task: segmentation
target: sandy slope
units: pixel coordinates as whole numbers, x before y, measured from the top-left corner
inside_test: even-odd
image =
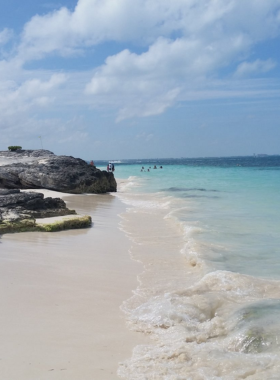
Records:
[[[116,374],[118,363],[131,355],[132,348],[137,344],[143,342],[145,338],[128,330],[125,325],[124,316],[119,308],[123,300],[128,298],[137,285],[136,275],[142,270],[141,266],[130,260],[128,253],[129,241],[118,228],[118,213],[123,212],[123,205],[118,199],[110,195],[79,195],[71,196],[66,194],[67,207],[76,209],[78,213],[91,215],[94,223],[91,229],[65,231],[57,233],[41,233],[37,232],[5,235],[0,239],[0,302],[1,306],[0,321],[0,371],[2,380],[113,380],[118,378]],[[51,195],[50,191],[46,191],[46,196]]]

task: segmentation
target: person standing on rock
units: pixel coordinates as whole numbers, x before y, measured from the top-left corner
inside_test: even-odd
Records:
[[[107,166],[107,171],[110,172],[114,172],[115,168],[113,163],[109,162]]]

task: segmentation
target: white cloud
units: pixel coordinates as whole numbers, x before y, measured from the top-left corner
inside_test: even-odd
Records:
[[[277,64],[273,59],[263,60],[258,59],[252,62],[242,62],[237,68],[236,73],[235,71],[235,76],[238,77],[248,76],[261,73],[265,73],[272,70],[272,69],[276,67]]]
[[[10,41],[14,34],[12,30],[7,28],[6,28],[1,31],[0,32],[0,46],[5,44]]]
[[[86,92],[93,95],[93,104],[113,104],[119,108],[117,120],[138,116],[146,116],[159,114],[179,100],[184,100],[185,93],[195,92],[201,89],[201,85],[207,86],[209,78],[218,74],[218,70],[238,61],[243,56],[248,55],[252,46],[266,38],[272,37],[279,33],[280,24],[276,12],[280,5],[280,1],[276,0],[268,4],[261,1],[249,0],[242,2],[231,0],[199,1],[188,1],[162,2],[156,1],[144,2],[142,12],[139,8],[139,15],[134,21],[136,25],[147,8],[154,7],[154,15],[149,18],[144,18],[144,25],[151,28],[150,38],[139,28],[139,35],[135,36],[133,27],[131,35],[127,30],[128,35],[140,40],[142,38],[150,43],[146,52],[139,54],[126,50],[107,58],[105,64],[96,70],[92,79],[86,88]],[[257,64],[259,70],[266,71],[272,64],[272,60]],[[177,38],[171,38],[171,33],[177,33]]]
[[[31,109],[48,105],[48,104],[54,100],[52,92],[55,89],[65,82],[66,78],[64,74],[53,74],[46,82],[39,79],[29,79],[20,84],[18,84],[11,80],[1,81],[0,84],[0,110],[2,118],[6,117],[10,115],[23,113]]]
[[[117,0],[79,0],[74,11],[70,11],[65,7],[43,16],[35,16],[25,26],[22,37],[21,53],[24,59],[40,58],[45,54],[56,52],[63,54],[67,54],[83,47],[97,44],[107,41],[129,41],[146,45],[152,44],[160,37],[169,38],[175,35],[181,36],[190,40],[206,40],[215,49],[218,45],[219,40],[228,37],[231,44],[231,38],[235,38],[240,34],[252,42],[277,34],[279,30],[279,21],[277,14],[280,4],[280,0],[271,0],[267,2],[260,0],[245,0],[241,2],[237,0],[199,0],[172,0]]]
[[[59,152],[59,150],[69,148],[68,152],[71,153],[71,149],[76,149],[80,144],[84,144],[87,140],[86,120],[79,116],[82,113],[80,109],[81,104],[86,104],[86,99],[82,99],[83,83],[90,79],[88,73],[86,79],[81,75],[73,75],[69,77],[62,73],[54,73],[44,70],[28,71],[19,66],[17,61],[12,60],[11,62],[0,61],[0,127],[1,139],[0,141],[1,149],[5,149],[9,145],[20,145],[32,149],[39,149],[41,146],[37,136],[42,135],[44,142],[44,146]]]
[[[86,93],[93,95],[93,104],[98,105],[114,104],[119,109],[117,121],[136,116],[147,116],[160,114],[179,100],[185,100],[185,94],[193,93],[194,100],[196,91],[201,91],[202,86],[206,87],[212,75],[216,74],[218,69],[233,61],[250,46],[249,37],[240,35],[231,36],[230,43],[227,36],[221,36],[219,40],[211,43],[207,40],[197,39],[179,38],[175,40],[160,38],[151,45],[147,52],[138,55],[127,50],[106,59],[105,64],[97,69],[91,81],[86,87]]]
[[[155,134],[151,134],[144,132],[141,133],[137,135],[136,134],[136,139],[139,140],[144,140],[146,142],[151,141],[153,139],[154,135]]]
[[[88,134],[85,128],[84,121],[80,118],[74,118],[66,120],[51,118],[40,119],[19,113],[21,114],[13,114],[7,121],[6,125],[1,117],[0,123],[1,137],[1,149],[6,149],[10,145],[20,145],[25,149],[42,149],[41,141],[42,139],[43,148],[53,150],[57,153],[60,151],[64,152],[68,149],[69,154],[73,154],[74,149],[88,142]]]
[[[64,7],[42,16],[36,15],[25,25],[21,37],[20,43],[12,60],[0,62],[0,111],[11,115],[13,111],[24,112],[41,107],[51,107],[57,95],[57,90],[65,81],[65,88],[59,99],[61,107],[71,104],[75,107],[89,104],[93,107],[103,107],[117,109],[117,121],[134,117],[140,117],[160,114],[179,101],[230,95],[230,90],[223,91],[217,86],[211,86],[214,78],[219,78],[219,69],[245,61],[237,67],[236,75],[240,76],[260,72],[264,73],[271,69],[275,64],[271,59],[248,62],[252,47],[265,40],[280,35],[280,0],[210,0],[79,0],[73,12]],[[67,56],[85,51],[90,46],[101,44],[107,41],[114,41],[131,44],[130,50],[126,49],[106,59],[103,65],[84,75],[83,81],[78,81],[76,73],[68,72],[67,79],[60,74],[46,78],[46,73],[40,78],[41,71],[37,73],[22,69],[24,63],[55,55]],[[136,46],[141,48],[142,54],[136,54],[133,50]],[[6,29],[0,33],[2,40],[8,33]],[[236,91],[234,96],[237,96],[245,91]]]

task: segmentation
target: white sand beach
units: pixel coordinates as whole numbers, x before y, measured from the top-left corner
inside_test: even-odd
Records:
[[[126,328],[124,315],[119,308],[122,302],[128,298],[137,286],[137,276],[142,270],[142,266],[131,260],[128,252],[130,244],[129,239],[118,228],[119,219],[118,214],[124,211],[124,206],[119,199],[110,195],[72,195],[52,192],[45,190],[45,196],[61,196],[67,203],[67,207],[74,209],[80,214],[92,215],[93,226],[89,229],[65,231],[54,233],[33,232],[3,235],[0,240],[0,300],[1,304],[0,323],[0,365],[1,379],[6,380],[79,380],[111,380],[118,379],[116,372],[119,362],[129,358],[134,346],[148,341],[148,339]]]

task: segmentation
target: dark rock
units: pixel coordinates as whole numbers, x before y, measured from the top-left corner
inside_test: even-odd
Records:
[[[2,166],[0,166],[0,189],[33,189],[44,188],[57,191],[76,194],[81,193],[98,193],[115,192],[117,185],[113,173],[109,173],[100,170],[93,166],[87,164],[84,160],[68,156],[55,156],[52,152],[39,150],[41,151],[26,151],[6,152],[5,158],[10,158],[10,155],[16,155],[17,162]],[[23,153],[22,162],[18,162],[18,159]],[[3,156],[2,152],[0,152],[0,156]]]
[[[5,190],[5,195],[3,191],[0,192],[0,222],[16,222],[22,220],[38,218],[42,218],[75,214],[76,212],[67,208],[65,202],[59,198],[44,198],[43,193],[29,192],[21,192],[18,190]]]
[[[20,192],[20,190],[16,189],[11,190],[13,189],[8,190],[4,189],[0,189],[0,196],[2,195],[15,194]]]

